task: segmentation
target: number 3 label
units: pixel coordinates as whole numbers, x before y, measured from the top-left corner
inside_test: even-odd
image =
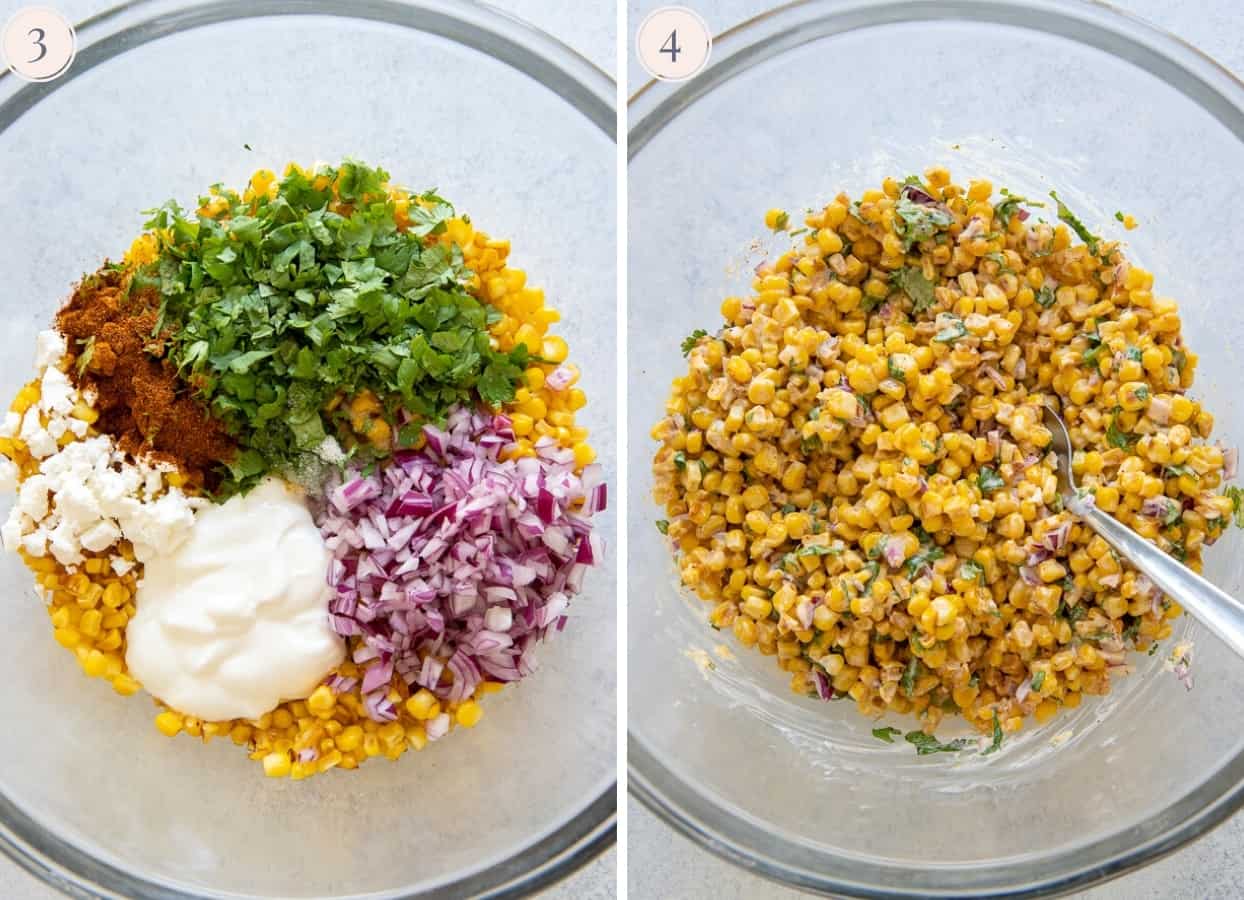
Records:
[[[11,71],[19,77],[34,82],[52,81],[69,69],[76,52],[76,35],[70,22],[60,13],[50,8],[33,6],[20,9],[5,25],[0,35],[0,56]]]
[[[668,81],[679,81],[691,78],[703,69],[709,58],[712,41],[711,34],[704,20],[696,13],[684,7],[670,6],[656,9],[643,20],[637,34],[637,54],[644,68],[657,79]]]

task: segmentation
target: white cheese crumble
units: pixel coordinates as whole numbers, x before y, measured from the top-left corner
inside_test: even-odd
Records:
[[[39,470],[19,485],[17,502],[0,531],[4,547],[41,557],[51,554],[61,564],[72,568],[85,560],[84,551],[100,553],[128,538],[139,562],[177,549],[186,539],[194,520],[194,510],[203,503],[164,481],[169,465],[130,459],[109,436],[85,438],[88,423],[71,415],[81,396],[58,366],[66,353],[65,339],[55,331],[44,331],[36,338],[36,362],[40,369],[41,397],[21,418],[12,413],[4,420],[3,431],[15,433],[41,462]],[[6,459],[0,469],[0,488],[16,483],[17,468]],[[124,575],[133,565],[117,553],[111,559],[113,571]],[[67,432],[76,438],[61,447],[58,442]]]

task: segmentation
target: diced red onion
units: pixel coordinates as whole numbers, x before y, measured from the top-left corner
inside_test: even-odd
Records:
[[[1019,574],[1024,582],[1032,586],[1041,586],[1043,583],[1033,567],[1026,565],[1019,568]]]
[[[886,541],[883,553],[884,559],[891,568],[896,568],[902,565],[906,558],[906,553],[902,541],[891,539]]]
[[[813,623],[813,603],[807,598],[803,598],[796,604],[795,613],[797,619],[802,629],[806,630],[811,628]]]
[[[1163,397],[1154,396],[1150,399],[1147,411],[1148,417],[1154,422],[1158,424],[1166,424],[1170,421],[1170,417],[1172,408],[1169,400]]]
[[[450,414],[444,430],[426,426],[424,449],[400,452],[376,475],[347,474],[345,483],[333,489],[317,520],[334,557],[328,579],[336,590],[330,603],[330,621],[337,634],[361,637],[351,656],[363,668],[362,689],[367,715],[377,721],[392,721],[398,715],[387,695],[394,676],[429,690],[450,703],[468,698],[484,678],[515,682],[536,669],[534,645],[565,626],[570,599],[580,591],[588,567],[603,561],[604,543],[592,530],[591,516],[605,508],[607,499],[603,468],[591,464],[576,474],[573,453],[548,437],[536,442],[534,457],[501,461],[500,454],[515,439],[508,418],[458,410]],[[339,692],[350,689],[335,681],[329,685]],[[438,728],[429,722],[428,737]]]
[[[1047,532],[1043,538],[1043,545],[1054,554],[1065,546],[1069,538],[1071,527],[1071,522],[1063,522],[1057,527]]]
[[[1234,479],[1238,473],[1239,452],[1238,448],[1228,448],[1223,451],[1224,468],[1223,473],[1224,479]]]
[[[1015,695],[1017,702],[1022,703],[1027,698],[1031,691],[1031,677],[1023,681],[1016,690],[1016,695]]]
[[[574,381],[575,373],[573,367],[563,364],[547,375],[545,381],[545,386],[552,391],[559,392],[567,388]]]
[[[812,673],[816,691],[820,699],[826,701],[832,700],[833,696],[833,691],[827,676],[817,668],[813,667]]]
[[[1040,546],[1030,552],[1026,562],[1028,566],[1035,566],[1048,559],[1052,556],[1052,552],[1045,546]]]

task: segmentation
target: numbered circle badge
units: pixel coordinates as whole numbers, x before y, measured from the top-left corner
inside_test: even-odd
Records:
[[[26,80],[37,82],[50,81],[60,76],[70,67],[76,52],[76,36],[72,25],[61,13],[46,7],[24,7],[9,19],[0,35],[0,55],[13,73]]]
[[[643,20],[637,34],[637,50],[640,61],[646,70],[657,79],[668,81],[679,81],[691,78],[703,69],[709,58],[712,42],[711,34],[705,21],[694,11],[680,6],[658,8]]]

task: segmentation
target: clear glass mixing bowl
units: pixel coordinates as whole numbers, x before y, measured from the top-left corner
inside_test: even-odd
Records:
[[[827,704],[794,696],[772,660],[741,649],[728,660],[714,654],[715,645],[732,640],[707,629],[708,605],[680,594],[650,496],[651,425],[661,414],[671,378],[683,369],[678,343],[696,327],[714,328],[721,297],[742,291],[771,242],[759,220],[770,206],[798,211],[941,162],[962,182],[981,175],[1024,195],[1042,197],[1052,187],[1094,228],[1126,241],[1134,258],[1156,273],[1156,291],[1180,299],[1185,337],[1202,358],[1194,391],[1218,417],[1215,437],[1233,446],[1244,434],[1237,346],[1244,337],[1244,258],[1235,246],[1244,221],[1244,86],[1194,49],[1102,5],[1021,0],[816,0],[792,4],[730,32],[715,44],[711,66],[687,84],[649,84],[631,103],[629,335],[629,758],[631,791],[666,821],[721,856],[801,888],[863,896],[1007,896],[1070,889],[1151,861],[1217,824],[1244,801],[1244,740],[1233,724],[1244,711],[1239,685],[1244,665],[1203,629],[1185,621],[1180,631],[1195,643],[1196,688],[1190,693],[1161,668],[1161,656],[1136,659],[1137,671],[1110,694],[1012,737],[997,756],[915,756],[909,744],[882,745],[851,703]],[[1207,575],[1230,591],[1244,591],[1244,561],[1236,531],[1207,552]],[[1119,208],[1136,215],[1143,227],[1126,235],[1112,216]],[[912,727],[894,715],[883,724]]]
[[[563,313],[562,325],[591,401],[583,414],[607,468],[615,441],[614,86],[610,79],[553,39],[483,6],[447,0],[353,2],[244,0],[197,4],[155,1],[129,3],[79,26],[79,54],[69,74],[47,85],[28,85],[0,75],[0,271],[5,275],[0,396],[10,397],[30,375],[34,339],[78,276],[125,250],[145,219],[138,212],[173,197],[190,204],[213,181],[240,185],[254,168],[353,156],[384,166],[410,187],[437,187],[484,230],[513,239],[513,258]],[[7,599],[0,614],[9,649],[1,656],[0,849],[32,872],[74,895],[137,898],[512,896],[562,876],[613,842],[615,802],[615,613],[611,562],[592,573],[565,632],[545,648],[539,673],[487,702],[484,722],[415,754],[297,783],[270,779],[230,741],[203,746],[157,734],[146,698],[120,699],[102,682],[85,680],[71,657],[55,645],[29,574],[14,555],[2,554],[0,575]],[[607,514],[600,523],[610,544],[616,527]]]

